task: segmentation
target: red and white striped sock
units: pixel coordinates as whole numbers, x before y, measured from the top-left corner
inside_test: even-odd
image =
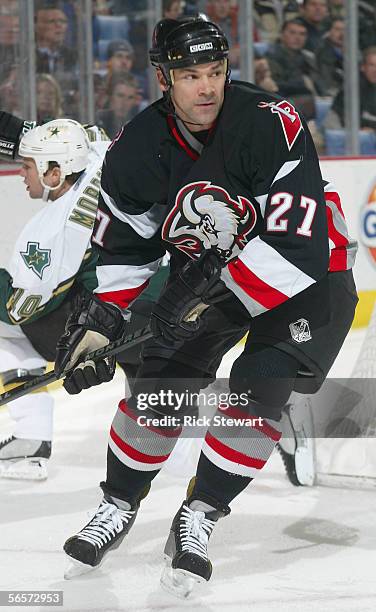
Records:
[[[259,473],[267,462],[281,436],[279,429],[279,423],[270,419],[262,419],[236,408],[231,407],[225,411],[217,411],[216,416],[220,417],[222,423],[215,425],[214,419],[205,437],[196,477],[195,490],[206,493],[227,504],[239,494]]]

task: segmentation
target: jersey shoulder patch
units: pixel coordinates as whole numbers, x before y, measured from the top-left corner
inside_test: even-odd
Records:
[[[289,102],[285,100],[277,102],[264,102],[262,101],[258,103],[258,108],[265,109],[269,109],[273,114],[277,114],[281,123],[287,146],[290,151],[294,145],[300,133],[303,129],[302,121],[295,107]]]
[[[26,251],[21,251],[20,254],[26,266],[30,269],[41,279],[43,278],[43,273],[46,268],[51,265],[51,249],[45,249],[41,248],[39,242],[34,242],[28,241]]]

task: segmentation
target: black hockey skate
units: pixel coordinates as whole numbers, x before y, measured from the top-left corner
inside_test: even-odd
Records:
[[[70,579],[93,570],[100,566],[106,554],[111,550],[117,549],[133,525],[139,508],[139,503],[131,504],[125,501],[113,499],[109,496],[104,496],[94,516],[84,528],[66,541],[63,548],[66,554],[70,557],[68,565],[64,574],[65,579]]]
[[[217,520],[231,512],[229,507],[219,505],[217,501],[205,495],[193,493],[191,497],[183,503],[173,520],[169,536],[164,549],[164,557],[166,565],[161,577],[161,584],[164,589],[177,596],[184,599],[190,595],[196,583],[208,581],[212,573],[212,565],[209,559],[207,550],[208,542]]]
[[[48,476],[47,466],[49,458],[51,454],[51,442],[38,440],[18,438],[13,435],[8,438],[0,441],[0,477],[10,479],[35,480],[45,480]]]

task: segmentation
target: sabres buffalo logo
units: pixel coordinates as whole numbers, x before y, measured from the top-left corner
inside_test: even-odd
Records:
[[[182,188],[177,195],[175,205],[165,222],[162,231],[162,237],[190,256],[195,257],[204,249],[215,248],[227,262],[232,259],[244,248],[247,241],[247,236],[255,226],[257,217],[253,204],[243,196],[237,196],[237,200],[232,199],[226,190],[207,181],[201,181],[188,184]]]

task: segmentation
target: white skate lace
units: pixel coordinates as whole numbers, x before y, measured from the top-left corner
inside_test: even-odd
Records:
[[[105,543],[110,541],[114,536],[122,531],[124,523],[128,523],[136,511],[121,510],[113,504],[103,500],[100,505],[95,515],[88,525],[79,533],[77,537],[101,548]]]
[[[187,506],[183,506],[183,508],[180,519],[180,537],[182,545],[182,550],[194,553],[205,559],[208,559],[207,548],[208,540],[216,522],[206,518],[205,513],[201,511],[193,511]]]

